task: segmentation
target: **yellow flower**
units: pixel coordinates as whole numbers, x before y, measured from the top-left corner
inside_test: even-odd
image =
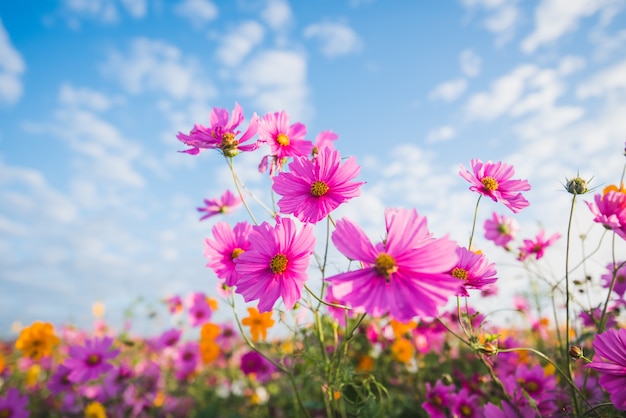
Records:
[[[158,391],[154,399],[153,404],[154,406],[158,408],[162,407],[165,400],[165,393],[161,390],[159,391]]]
[[[106,309],[104,303],[99,301],[97,301],[93,303],[92,308],[92,313],[95,318],[100,318],[104,316]]]
[[[89,403],[86,408],[84,412],[85,412],[85,418],[107,418],[106,411],[103,405],[96,401],[92,401],[94,402]]]
[[[35,386],[38,382],[41,371],[41,366],[38,364],[32,364],[34,365],[30,366],[26,373],[25,378],[25,383],[27,387],[31,387]]]
[[[36,321],[29,327],[23,328],[15,344],[16,349],[21,350],[24,356],[29,357],[35,360],[39,360],[44,356],[50,355],[54,346],[58,344],[60,340],[54,333],[53,324]]]
[[[220,353],[220,346],[213,341],[200,341],[200,351],[203,364],[209,364],[215,361],[219,357]]]
[[[247,310],[250,315],[242,320],[242,324],[250,327],[250,331],[252,336],[252,341],[257,342],[261,336],[264,342],[267,335],[267,329],[271,328],[274,324],[274,320],[272,318],[272,312],[259,313],[258,309],[250,306]]]
[[[414,352],[414,348],[412,344],[408,339],[404,338],[400,338],[395,341],[391,347],[392,355],[395,360],[405,363],[409,362],[413,358]]]
[[[0,375],[3,372],[6,366],[6,362],[4,357],[1,352],[0,355]]]
[[[202,327],[200,332],[200,336],[201,341],[214,341],[216,337],[220,335],[220,329],[219,325],[211,323],[205,323]]]

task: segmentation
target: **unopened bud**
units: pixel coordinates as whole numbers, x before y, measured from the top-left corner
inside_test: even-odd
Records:
[[[576,360],[580,359],[583,355],[583,351],[581,347],[577,346],[571,346],[568,351],[568,355],[573,359]]]
[[[567,181],[565,187],[568,192],[575,195],[587,193],[588,189],[588,181],[580,177],[576,177]]]
[[[494,356],[498,353],[498,349],[497,345],[492,342],[487,342],[480,348],[480,352],[488,356]]]

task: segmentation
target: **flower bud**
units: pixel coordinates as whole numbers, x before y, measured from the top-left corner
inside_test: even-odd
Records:
[[[566,190],[570,193],[575,195],[587,193],[588,189],[588,181],[578,176],[569,180],[568,180],[565,186]]]
[[[568,355],[574,360],[576,360],[580,359],[583,355],[583,351],[581,347],[577,346],[571,346],[568,351]]]
[[[498,349],[497,345],[492,342],[487,342],[480,348],[480,352],[488,356],[494,356],[498,353]]]

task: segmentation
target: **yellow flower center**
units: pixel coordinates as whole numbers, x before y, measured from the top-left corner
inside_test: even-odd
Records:
[[[538,391],[539,388],[537,383],[533,381],[527,381],[523,383],[523,386],[526,391],[530,393],[534,393]]]
[[[234,248],[231,254],[231,259],[233,259],[238,258],[241,254],[245,252],[243,249],[239,248]]]
[[[498,181],[492,177],[487,176],[489,177],[484,177],[481,181],[481,182],[486,190],[491,191],[497,190],[499,185]]]
[[[11,409],[5,408],[1,409],[0,410],[0,418],[10,418],[12,414],[12,413]]]
[[[468,271],[465,269],[459,267],[455,267],[452,271],[452,276],[461,280],[467,280],[468,278]]]
[[[385,277],[385,281],[389,282],[390,276],[391,274],[396,272],[398,269],[394,258],[388,254],[384,253],[380,253],[376,260],[375,269],[378,274]]]
[[[325,183],[321,181],[315,181],[311,186],[311,194],[316,197],[320,197],[324,195],[328,192],[329,188],[329,186]]]
[[[286,271],[288,263],[288,260],[286,256],[282,254],[278,254],[271,259],[270,264],[270,268],[274,274],[281,274],[285,271]]]
[[[97,354],[91,354],[87,359],[87,363],[90,365],[97,365],[100,361],[100,356]]]
[[[468,416],[466,417],[472,416],[472,412],[473,412],[471,407],[467,405],[463,405],[462,407],[461,405],[460,411],[462,416]]]
[[[501,235],[508,235],[510,234],[510,230],[508,226],[505,224],[499,224],[497,228],[498,233]]]
[[[282,133],[277,136],[276,141],[282,146],[287,146],[290,144],[290,140],[288,136]]]

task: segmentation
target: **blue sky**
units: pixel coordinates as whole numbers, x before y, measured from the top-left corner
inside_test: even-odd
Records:
[[[425,1],[338,0],[299,1],[273,0],[228,1],[206,0],[68,0],[0,2],[0,335],[7,335],[14,321],[25,323],[38,319],[89,325],[91,302],[101,299],[108,308],[108,320],[119,325],[122,312],[140,295],[153,305],[166,295],[201,290],[212,293],[217,282],[202,256],[202,243],[216,219],[200,223],[195,208],[206,198],[216,197],[232,185],[222,157],[209,151],[195,157],[176,152],[184,147],[174,138],[178,131],[188,132],[194,123],[207,124],[211,107],[232,108],[237,100],[247,116],[285,109],[294,121],[305,123],[311,140],[322,130],[331,129],[341,137],[336,147],[362,164],[363,195],[335,215],[352,217],[376,238],[382,233],[384,207],[414,207],[429,217],[431,230],[466,242],[476,198],[457,174],[461,163],[467,167],[471,158],[501,160],[515,165],[517,177],[529,179],[534,189],[526,195],[532,204],[517,217],[527,239],[544,226],[548,232],[564,232],[570,197],[560,190],[566,176],[594,177],[593,186],[618,182],[622,171],[626,119],[626,0],[469,0]],[[265,200],[267,179],[255,171],[263,153],[238,156],[235,164],[248,187]],[[483,201],[479,215],[482,221],[494,211],[507,214],[505,207]],[[577,223],[586,231],[588,209],[579,201]],[[508,290],[526,286],[512,270],[505,286]],[[479,239],[494,262],[504,255]],[[590,268],[602,268],[608,260],[600,252]]]

